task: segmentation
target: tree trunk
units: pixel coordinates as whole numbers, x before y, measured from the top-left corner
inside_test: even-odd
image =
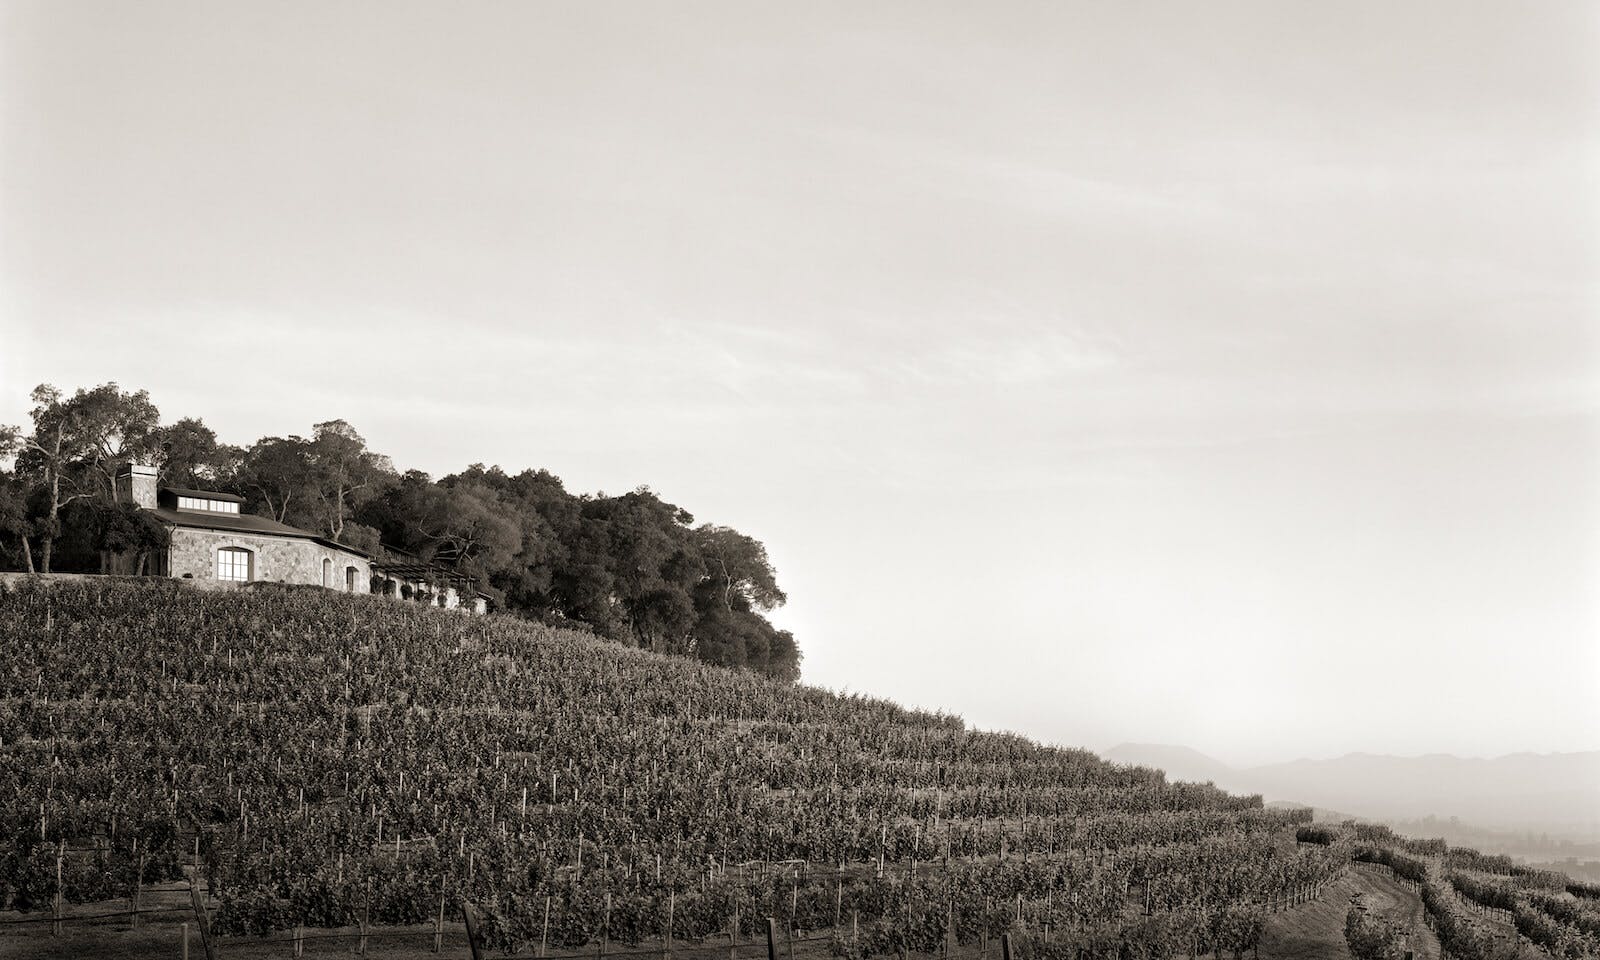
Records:
[[[36,572],[35,569],[32,551],[27,534],[23,533],[20,537],[27,572],[31,574]]]
[[[48,516],[48,532],[41,536],[42,558],[42,572],[48,575],[51,571],[55,533],[59,528],[58,517],[61,504],[60,499],[60,475],[57,469],[52,469],[50,475],[50,508]],[[58,435],[58,449],[61,442]]]

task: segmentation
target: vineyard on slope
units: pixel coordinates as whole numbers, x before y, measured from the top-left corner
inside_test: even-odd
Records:
[[[106,579],[0,587],[0,784],[0,834],[15,842],[0,861],[0,909],[41,910],[57,893],[58,851],[70,849],[59,892],[74,902],[127,896],[137,875],[147,882],[178,878],[191,857],[215,904],[214,932],[234,934],[372,922],[426,924],[445,905],[475,904],[490,944],[503,951],[670,938],[679,942],[760,933],[769,915],[797,930],[837,933],[840,952],[859,957],[921,951],[1012,933],[1035,956],[1166,956],[1254,947],[1267,912],[1305,897],[1344,868],[1349,849],[1294,842],[1309,810],[1278,811],[1205,785],[1169,784],[1159,771],[1107,764],[1086,751],[1046,747],[1014,735],[968,731],[959,719],[649,653],[507,617],[473,618],[321,590],[264,585],[234,592],[203,592],[176,583]]]
[[[1600,956],[1600,887],[1572,880],[1563,874],[1521,866],[1505,856],[1486,855],[1469,848],[1451,848],[1441,839],[1403,838],[1384,825],[1348,822],[1342,825],[1320,824],[1298,828],[1297,837],[1304,842],[1345,847],[1353,861],[1381,865],[1420,894],[1429,924],[1449,957],[1459,960],[1526,960],[1533,957],[1584,958]]]

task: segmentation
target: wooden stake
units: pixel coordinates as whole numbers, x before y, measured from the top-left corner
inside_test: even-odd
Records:
[[[463,901],[462,907],[463,915],[469,946],[471,960],[484,960],[479,938],[476,914],[470,903]]]
[[[58,854],[56,864],[56,875],[55,894],[53,900],[53,914],[54,920],[52,926],[53,936],[60,936],[62,932],[62,922],[64,895],[63,890],[63,870],[65,846],[65,840],[58,841]]]
[[[206,960],[216,960],[216,953],[210,937],[208,918],[198,888],[191,877],[190,891],[192,904],[196,917],[196,921],[200,934]],[[187,949],[187,935],[185,935],[185,952]]]
[[[844,867],[843,860],[840,864],[839,873],[836,878],[836,890],[834,920],[834,926],[836,927],[840,924],[842,908],[842,879]]]
[[[673,924],[675,909],[675,891],[669,891],[669,898],[667,918],[663,943],[663,958],[670,958],[672,953]]]
[[[433,948],[433,953],[438,953],[442,951],[442,943],[443,927],[446,905],[446,896],[442,891],[437,920],[435,923],[435,932]]]

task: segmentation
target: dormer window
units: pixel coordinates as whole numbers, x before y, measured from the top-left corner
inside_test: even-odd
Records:
[[[177,499],[177,507],[181,510],[192,510],[235,514],[239,514],[239,503],[231,501],[179,495]]]

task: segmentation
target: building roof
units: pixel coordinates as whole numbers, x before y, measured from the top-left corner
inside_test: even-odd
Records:
[[[235,494],[200,490],[184,488],[166,487],[163,492],[178,496],[214,500],[244,504],[244,498]]]
[[[381,545],[385,556],[372,562],[372,570],[400,580],[444,582],[471,586],[473,595],[487,599],[492,599],[486,594],[476,589],[476,578],[432,562],[425,561],[413,554],[387,545]]]
[[[311,532],[256,515],[179,510],[159,507],[147,510],[164,522],[175,526],[311,540],[328,547],[369,558],[373,555],[357,547],[332,540]]]
[[[444,581],[456,583],[475,583],[475,578],[441,566],[426,563],[377,560],[372,564],[374,570],[402,580],[432,581]]]

